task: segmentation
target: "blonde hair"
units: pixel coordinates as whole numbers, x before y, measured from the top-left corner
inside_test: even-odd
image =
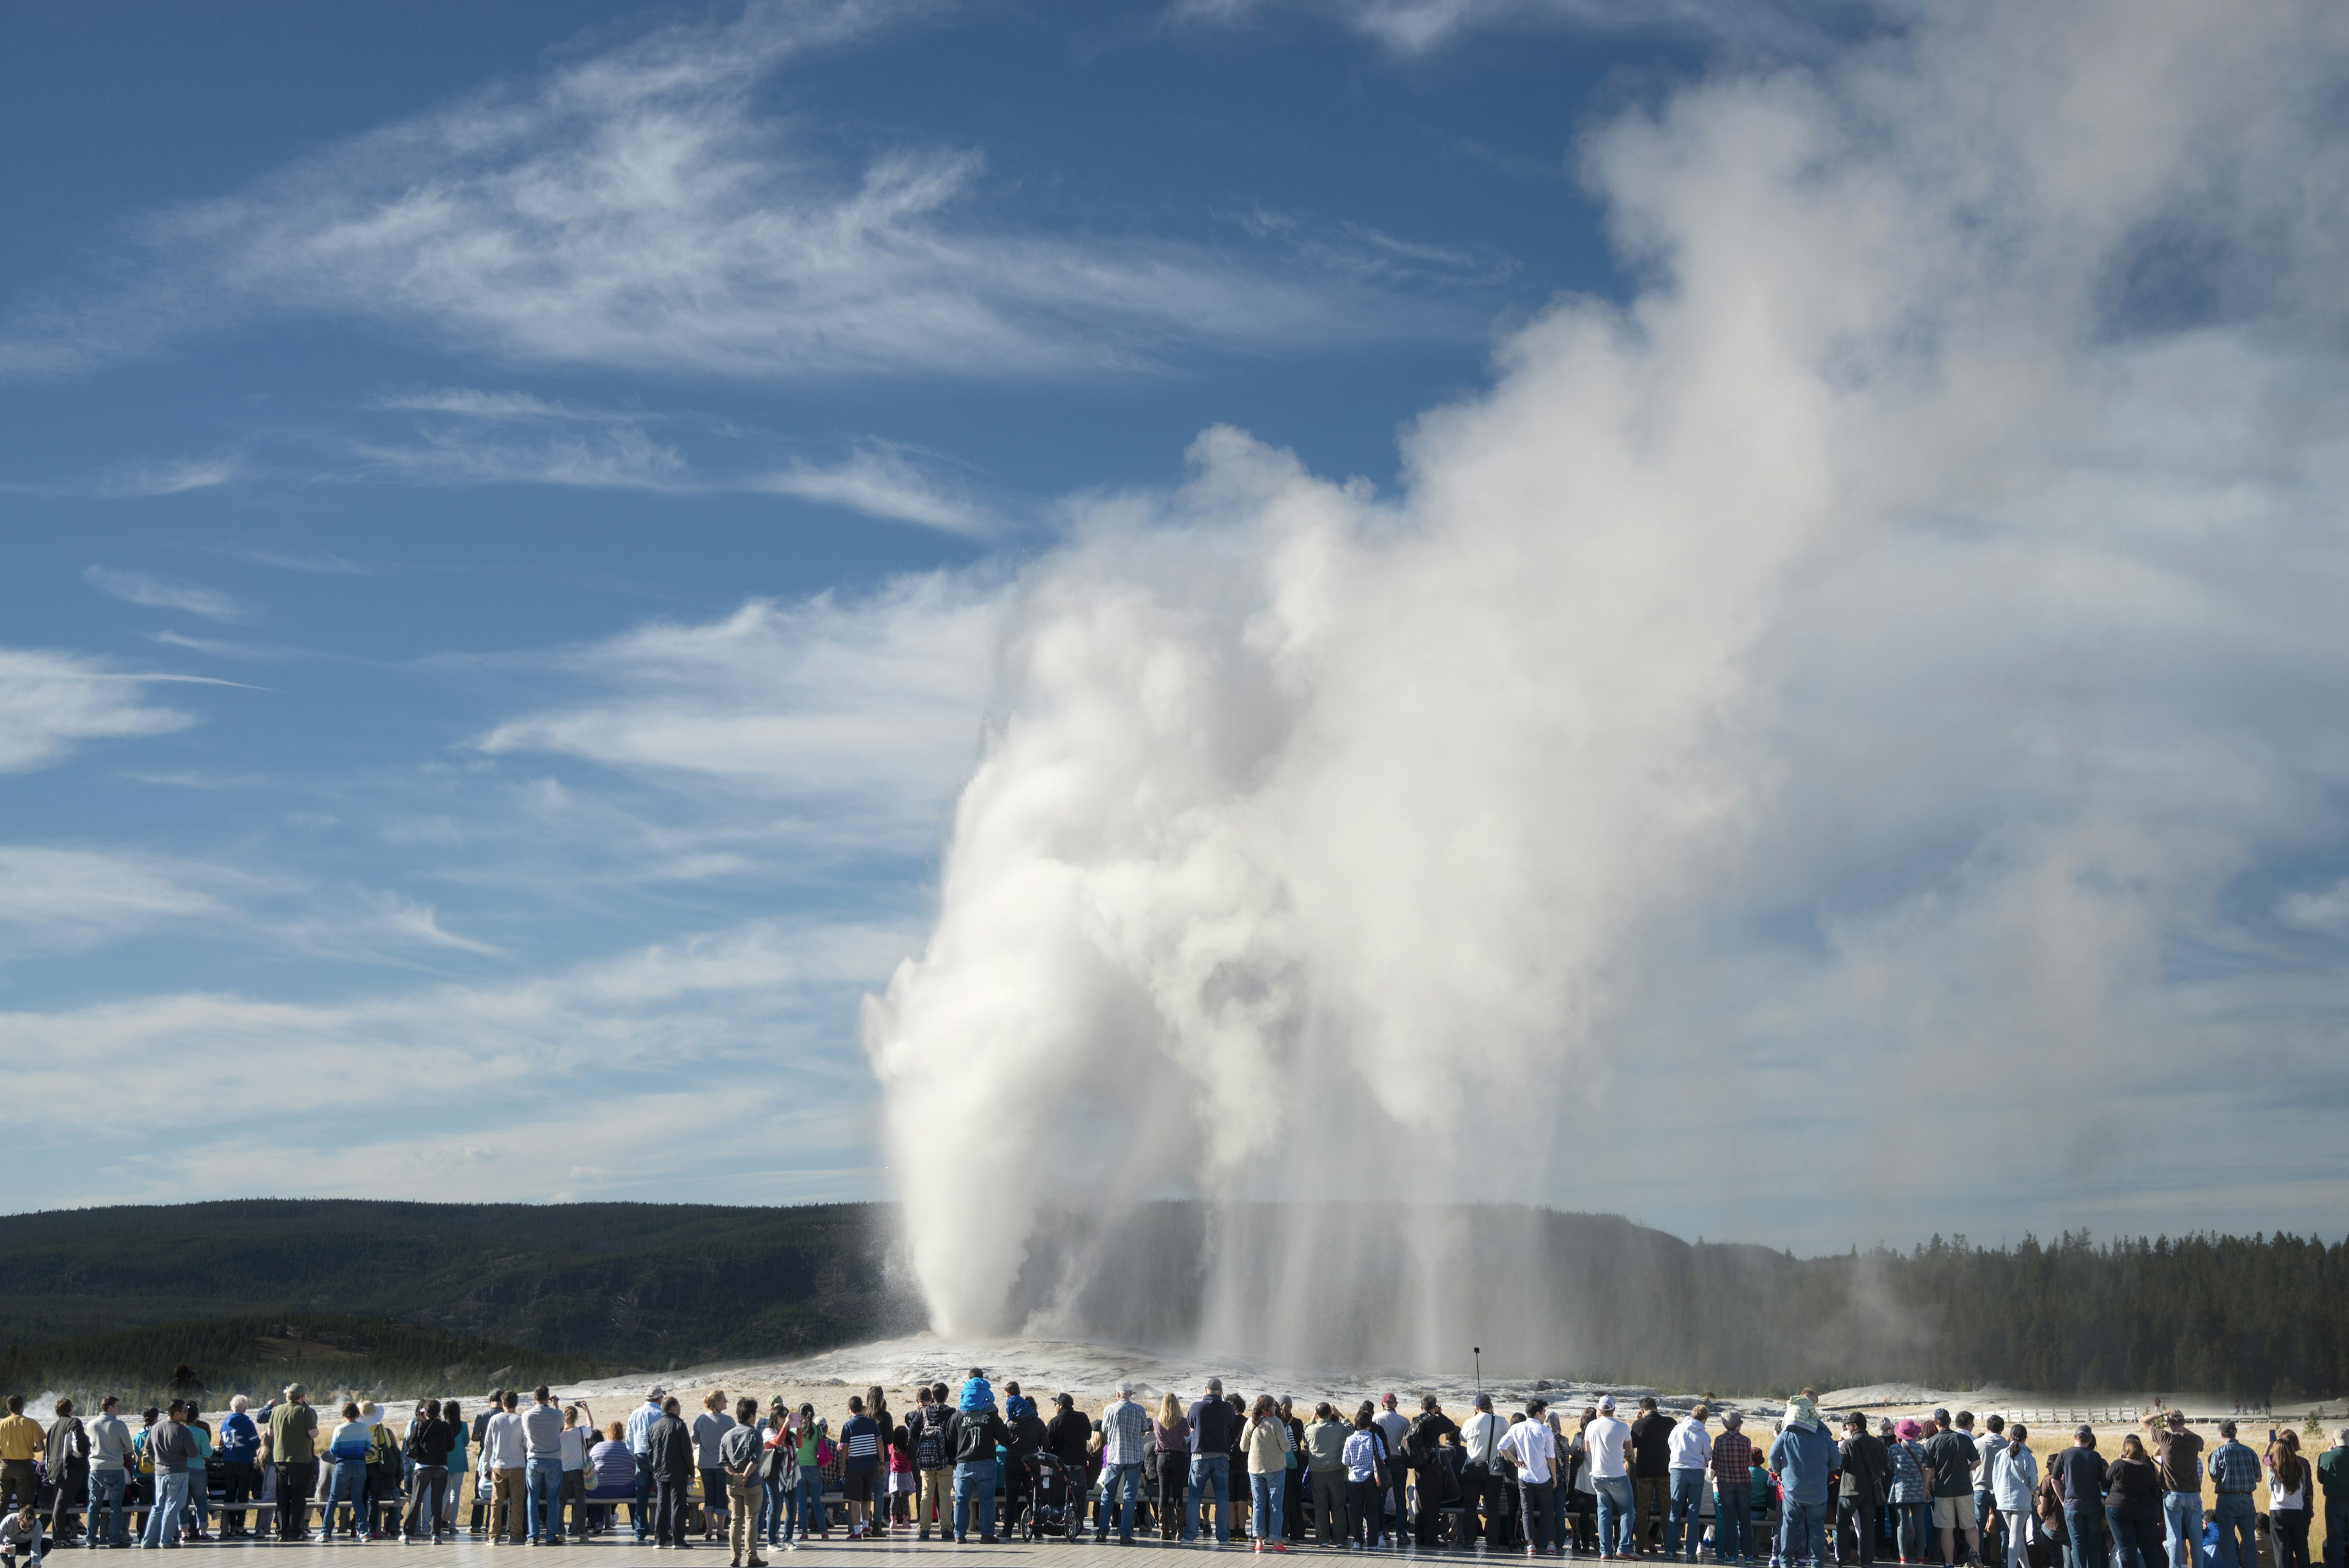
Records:
[[[701,1402],[705,1409],[715,1411],[720,1409],[725,1403],[724,1390],[714,1388],[705,1395]]]
[[[1163,1394],[1158,1418],[1161,1423],[1171,1426],[1184,1419],[1182,1407],[1174,1392],[1169,1390]]]

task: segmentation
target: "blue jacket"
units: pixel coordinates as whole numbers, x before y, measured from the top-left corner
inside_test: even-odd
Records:
[[[1769,1467],[1778,1474],[1784,1495],[1794,1502],[1808,1504],[1827,1502],[1831,1480],[1840,1458],[1837,1445],[1825,1426],[1808,1427],[1790,1426],[1775,1440],[1769,1454]]]
[[[985,1378],[972,1377],[966,1380],[958,1393],[957,1408],[964,1411],[976,1411],[992,1408],[995,1402],[990,1385]]]

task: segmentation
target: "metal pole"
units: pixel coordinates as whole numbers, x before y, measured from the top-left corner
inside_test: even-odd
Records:
[[[1476,1393],[1481,1394],[1481,1346],[1472,1346],[1472,1355],[1475,1359]]]

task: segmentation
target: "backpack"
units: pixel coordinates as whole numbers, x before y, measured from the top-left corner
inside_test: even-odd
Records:
[[[950,1462],[945,1425],[933,1409],[919,1416],[913,1449],[913,1461],[916,1468],[926,1470],[945,1468]]]

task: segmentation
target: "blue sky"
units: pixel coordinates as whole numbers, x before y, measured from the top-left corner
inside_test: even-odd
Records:
[[[25,741],[0,779],[14,849],[0,1003],[22,1018],[220,999],[327,1010],[563,984],[648,948],[739,939],[842,950],[804,974],[749,976],[698,1021],[688,1075],[750,1075],[820,1128],[817,1151],[659,1171],[530,1179],[525,1189],[786,1198],[877,1191],[852,1004],[919,935],[949,799],[978,745],[983,645],[959,626],[973,660],[926,695],[867,667],[875,724],[911,732],[864,756],[855,737],[788,736],[744,759],[723,731],[767,698],[746,689],[825,640],[818,595],[861,600],[933,568],[1000,576],[1059,535],[1068,497],[1171,483],[1199,429],[1237,421],[1336,471],[1392,483],[1398,422],[1483,374],[1495,323],[1616,280],[1568,151],[1595,103],[1649,90],[1713,47],[1696,31],[1552,26],[1423,52],[1316,16],[1199,17],[1092,6],[683,8],[429,5],[339,12],[259,4],[210,15],[142,5],[12,7],[0,58],[10,372],[0,383],[4,640],[23,659]],[[159,1179],[140,1159],[20,1194],[36,1203],[314,1188],[233,1162],[243,1107],[232,1098],[152,1125],[220,1155]],[[142,1076],[258,1075],[301,1037],[180,1028],[121,1070]],[[453,1094],[408,1099],[365,1139],[494,1138],[501,1118]],[[672,1067],[629,1056],[610,1075],[513,1108],[533,1118],[582,1094],[606,1117]],[[296,1097],[322,1146],[376,1117],[324,1084]],[[702,742],[624,734],[678,694],[709,709]],[[762,262],[760,222],[815,227],[808,254]],[[449,255],[516,236],[542,257],[473,272]],[[391,1066],[420,1042],[402,1025],[354,1048]],[[694,639],[667,676],[633,638]],[[673,223],[734,254],[677,258]],[[390,233],[453,192],[436,229]],[[111,1127],[133,1150],[150,1134],[135,1112]],[[566,741],[546,727],[566,717],[606,732]]]
[[[1759,272],[1781,215],[1909,286],[1938,262],[1882,257],[1862,195],[1704,183],[1738,94],[1878,111],[1866,72],[1917,95],[1970,39],[1910,41],[1902,10],[1334,0],[1330,4],[234,6],[16,5],[0,25],[0,1049],[29,1086],[80,1107],[19,1129],[20,1205],[313,1190],[430,1198],[682,1197],[765,1201],[887,1193],[889,1158],[856,1006],[927,940],[957,790],[1037,689],[1004,676],[1030,602],[1126,521],[1147,533],[1242,462],[1192,443],[1227,425],[1351,493],[1369,530],[1412,524],[1444,473],[1413,421],[1515,385],[1561,310],[1640,323],[1699,289],[1700,223]],[[2016,482],[1854,480],[1822,514],[1897,516],[1875,545],[1812,537],[1753,589],[1759,630],[1721,655],[1758,689],[1736,846],[1655,874],[1701,903],[1625,900],[1597,925],[1642,933],[1589,959],[1619,1056],[1574,1109],[1611,1123],[1703,1046],[1741,1062],[1738,1104],[1808,1119],[1798,1081],[1878,1042],[1912,1070],[1979,1039],[2005,959],[2052,909],[2112,944],[2080,962],[2122,992],[2034,1002],[2024,1037],[2083,1008],[2106,1039],[2145,1011],[2199,1018],[2177,1063],[2223,1035],[2339,1104],[2332,970],[2349,916],[2338,761],[2296,741],[2330,680],[2263,706],[2326,639],[2293,585],[2332,580],[2334,555],[2277,543],[2316,518],[2332,447],[2189,462],[2142,443],[2144,399],[2214,441],[2223,421],[2187,393],[2221,384],[2308,412],[2336,406],[2339,359],[2287,329],[2324,313],[2271,282],[2231,295],[2232,251],[2162,244],[2147,214],[2183,188],[2152,139],[2082,185],[2114,190],[2109,233],[2082,220],[2044,253],[2106,280],[2068,304],[2041,383],[2062,419],[2006,430],[1987,461]],[[2156,1227],[2326,1212],[2342,1170],[2269,1171],[2174,1220],[2124,1132],[2019,1158],[2072,1196],[1978,1179],[1921,1209],[1908,1190],[1808,1215],[1549,1170],[1542,1196],[1702,1231],[1812,1244],[2079,1220]],[[2205,614],[2134,589],[2160,573],[2220,591],[2183,522],[2122,542],[2064,530],[2183,493],[2169,463],[2212,496],[2267,495],[2230,599]],[[2278,1078],[2260,1074],[2217,1125],[2254,1143]],[[2240,763],[2155,800],[2127,792],[2215,750]],[[1965,184],[1919,137],[1890,181]],[[2179,685],[2161,628],[2207,631]],[[2027,403],[2023,378],[1984,380],[1973,409]],[[1943,692],[1950,732],[1914,728],[1916,691]],[[2090,1086],[2119,1059],[2091,1044],[2073,1069]]]

